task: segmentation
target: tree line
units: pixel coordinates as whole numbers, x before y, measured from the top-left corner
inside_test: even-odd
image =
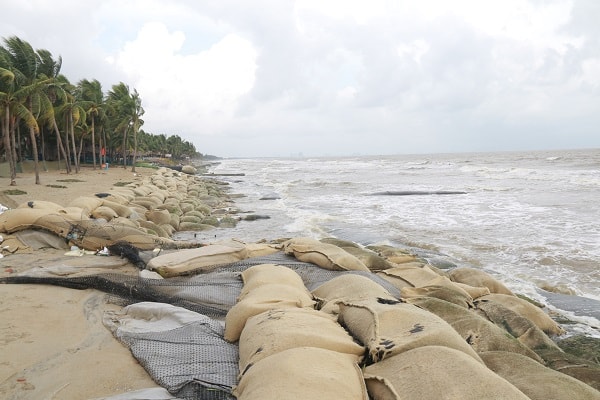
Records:
[[[23,159],[33,159],[36,184],[40,184],[39,177],[40,162],[45,166],[45,160],[63,162],[67,173],[79,172],[81,162],[90,162],[94,169],[107,162],[122,162],[124,169],[130,162],[134,173],[138,154],[159,157],[171,156],[175,160],[199,155],[193,144],[176,135],[152,134],[142,130],[144,111],[139,93],[122,82],[115,84],[106,94],[98,80],[83,79],[73,85],[61,72],[62,57],[54,58],[49,50],[39,49],[35,50],[28,42],[15,36],[3,39],[4,45],[0,45],[0,131],[2,135],[0,150],[9,166],[12,186],[16,184],[16,175]]]

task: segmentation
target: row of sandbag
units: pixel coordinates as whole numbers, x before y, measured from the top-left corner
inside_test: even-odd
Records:
[[[122,187],[113,187],[110,192],[75,198],[65,207],[48,201],[27,201],[15,209],[5,211],[0,216],[0,232],[11,233],[27,229],[43,229],[58,235],[87,250],[97,250],[118,241],[125,241],[141,249],[151,249],[157,246],[166,247],[174,244],[170,238],[173,232],[181,230],[204,230],[218,225],[219,221],[211,215],[214,209],[223,204],[224,196],[218,184],[163,168],[152,175]]]
[[[235,392],[241,399],[310,397],[312,392],[320,398],[366,398],[361,381],[352,380],[361,357],[353,350],[346,333],[337,329],[335,336],[318,328],[331,325],[322,321],[341,322],[367,350],[364,380],[372,398],[548,398],[549,393],[558,398],[594,398],[599,392],[577,380],[545,367],[542,360],[520,340],[508,337],[506,332],[479,313],[425,293],[410,298],[415,304],[401,303],[372,280],[358,275],[343,275],[326,283],[311,293],[307,291],[299,277],[291,269],[284,273],[274,270],[285,267],[269,265],[258,275],[252,269],[242,275],[245,285],[238,302],[227,315],[225,337],[229,341],[239,340],[241,380]],[[487,282],[493,290],[504,285],[483,273],[476,282]],[[333,366],[344,373],[332,376],[326,372]],[[546,336],[534,323],[529,327],[540,335]],[[318,299],[322,311],[314,311],[313,304]],[[302,362],[308,359],[313,359],[308,369]],[[326,367],[314,370],[315,362]],[[336,337],[324,345],[324,338]],[[516,372],[510,365],[517,365],[521,368]],[[291,383],[285,376],[294,376]],[[471,286],[463,283],[463,290]],[[268,362],[259,362],[268,356]],[[306,381],[314,382],[308,388]],[[517,299],[514,295],[502,294]]]

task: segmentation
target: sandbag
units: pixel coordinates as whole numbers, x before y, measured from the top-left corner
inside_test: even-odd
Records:
[[[97,197],[87,196],[81,196],[72,200],[68,205],[70,207],[77,207],[90,212],[98,207],[102,205],[103,200]]]
[[[544,332],[550,335],[561,335],[565,333],[565,330],[557,323],[548,316],[542,309],[519,297],[501,294],[490,294],[479,298],[478,301],[491,301],[499,303],[531,321]]]
[[[161,255],[155,257],[148,262],[147,269],[154,270],[164,277],[169,277],[176,276],[198,270],[209,271],[221,265],[230,263],[246,259],[247,253],[246,247],[242,245],[234,247],[230,245],[215,244],[193,249],[187,249]]]
[[[91,211],[91,216],[96,219],[103,219],[107,221],[111,221],[114,217],[115,218],[119,216],[116,211],[113,210],[113,209],[106,206],[100,206],[95,209]]]
[[[361,371],[355,361],[355,356],[319,348],[307,347],[300,347],[286,350],[272,355],[259,361],[247,369],[232,392],[238,400],[265,400],[269,399],[286,400],[311,399],[326,400],[369,400]]]
[[[168,210],[164,209],[154,209],[151,211],[149,211],[145,213],[146,218],[147,220],[159,225],[164,224],[168,224],[171,220],[171,216]]]
[[[543,361],[535,352],[511,335],[507,335],[505,330],[500,328],[490,321],[472,311],[448,302],[435,298],[414,298],[408,299],[408,302],[433,313],[444,320],[451,325],[454,329],[477,353],[500,350],[522,354],[538,362],[543,363]]]
[[[468,293],[445,277],[438,276],[420,287],[406,287],[401,289],[401,295],[403,299],[418,297],[432,297],[447,301],[468,309],[474,308],[473,299]]]
[[[283,248],[285,253],[292,255],[300,261],[312,263],[328,270],[340,270],[342,271],[353,270],[370,271],[360,260],[337,246],[321,242],[315,239],[301,237],[292,239],[284,243]]]
[[[393,296],[382,286],[365,276],[349,273],[335,277],[324,283],[312,291],[312,295],[318,300],[320,309],[325,312],[337,314],[339,310],[337,303],[341,300],[351,302],[370,299],[374,300],[379,298],[391,301],[395,301],[399,300]]]
[[[263,284],[249,292],[229,310],[226,316],[224,338],[230,342],[234,342],[238,340],[247,320],[251,317],[272,309],[295,308],[309,308],[313,309],[315,302],[306,288],[300,288],[289,285],[281,284]]]
[[[361,361],[365,351],[364,347],[356,343],[346,330],[341,326],[328,314],[316,310],[304,308],[287,308],[270,310],[249,318],[246,322],[239,339],[239,360],[240,372],[244,371],[249,364],[253,364],[266,357],[290,348],[301,347],[316,347],[347,354],[355,355],[357,364]]]
[[[482,400],[486,399],[501,400],[528,400],[528,397],[507,381],[464,353],[455,349],[439,346],[425,346],[410,350],[366,367],[363,373],[370,398],[374,400],[432,399],[439,400]]]
[[[379,271],[395,267],[395,265],[388,261],[371,250],[359,247],[344,247],[340,246],[343,250],[354,256],[362,262],[369,270],[374,271]]]
[[[112,201],[103,198],[102,202],[102,206],[103,206],[107,207],[113,210],[121,217],[128,218],[132,213],[132,212],[131,208],[125,205]]]
[[[491,293],[488,287],[476,287],[466,284],[459,282],[454,282],[454,284],[461,288],[466,292],[473,298],[471,299],[475,299],[480,297]]]
[[[511,335],[516,338],[522,343],[533,350],[549,348],[559,350],[558,346],[534,323],[529,319],[506,307],[502,303],[478,299],[474,302],[477,312],[501,328],[505,330]]]
[[[364,301],[355,303],[339,302],[340,312],[338,321],[358,340],[367,347],[368,356],[370,361],[377,362],[417,347],[437,345],[453,348],[462,352],[481,362],[477,354],[461,336],[446,322],[434,314],[410,304],[401,303],[393,304],[382,304],[376,301]]]
[[[17,208],[36,209],[41,209],[46,210],[51,213],[59,212],[64,207],[54,202],[38,200],[34,201],[29,201],[21,203]]]
[[[522,355],[503,351],[495,351],[480,354],[487,367],[512,384],[532,400],[600,400],[600,391],[572,377],[544,366]]]
[[[388,269],[382,271],[382,274],[389,275],[396,278],[401,279],[412,286],[419,287],[426,285],[431,281],[439,277],[437,273],[426,265],[422,264],[422,267],[413,266],[412,264],[408,266],[400,266]]]
[[[509,295],[513,295],[515,294],[501,282],[484,271],[478,269],[465,267],[461,267],[449,271],[449,277],[452,281],[461,283],[476,287],[487,287],[491,293],[497,293]]]
[[[244,284],[238,298],[241,299],[251,291],[264,284],[284,284],[296,287],[300,289],[305,289],[304,283],[301,277],[293,270],[284,266],[273,264],[260,264],[248,268],[241,273],[241,277]]]

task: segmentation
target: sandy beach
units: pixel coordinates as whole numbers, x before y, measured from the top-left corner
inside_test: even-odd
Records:
[[[110,331],[101,323],[104,310],[121,308],[106,303],[106,294],[95,290],[77,290],[45,285],[0,285],[0,395],[4,399],[89,399],[106,397],[134,390],[157,386],[131,354],[128,348],[115,339]],[[24,173],[18,174],[16,187],[11,185],[6,173],[0,179],[0,203],[10,208],[31,200],[43,200],[65,205],[78,196],[107,191],[117,182],[132,182],[155,170],[138,168],[135,176],[130,170],[112,166],[108,169],[95,169],[86,166],[77,174],[53,170],[40,172],[40,185],[35,185],[35,177],[28,165]],[[0,260],[0,276],[8,276],[27,269],[59,262],[67,258],[70,263],[74,257],[62,256],[66,251],[48,249],[22,254],[7,255]],[[17,189],[27,194],[8,195],[3,191]],[[134,271],[133,267],[121,261],[121,269]]]
[[[232,205],[226,193],[218,188],[218,183],[183,174],[173,177],[171,170],[165,169],[161,172],[147,168],[136,168],[136,173],[120,167],[105,169],[86,167],[77,174],[70,174],[50,168],[40,172],[41,184],[37,185],[29,164],[17,177],[17,186],[10,186],[7,171],[0,166],[0,203],[10,209],[2,215],[2,232],[18,232],[10,235],[5,235],[0,264],[0,278],[14,278],[18,284],[0,284],[0,392],[0,399],[118,399],[132,399],[150,398],[155,399],[171,399],[170,395],[156,383],[137,360],[147,367],[161,385],[182,396],[177,386],[178,379],[186,374],[181,370],[189,366],[202,370],[202,363],[227,366],[229,381],[221,379],[221,370],[207,372],[211,377],[205,379],[194,370],[189,381],[193,385],[182,388],[194,390],[194,384],[199,385],[205,390],[215,390],[207,384],[217,383],[217,390],[224,388],[232,389],[231,394],[242,398],[244,376],[252,376],[251,372],[238,375],[238,355],[243,353],[242,346],[248,346],[249,340],[242,340],[240,335],[244,330],[244,325],[253,315],[240,310],[252,309],[258,313],[264,303],[267,311],[280,301],[284,304],[289,293],[295,308],[304,308],[339,316],[346,322],[354,320],[359,324],[353,328],[353,334],[364,331],[362,323],[369,320],[360,310],[373,307],[370,315],[378,315],[376,311],[400,313],[389,321],[404,323],[404,318],[415,318],[416,325],[411,323],[402,328],[390,327],[390,334],[396,334],[407,329],[410,334],[418,335],[422,332],[428,332],[422,337],[431,337],[431,343],[416,346],[421,349],[436,346],[452,348],[459,356],[449,354],[447,363],[437,364],[438,372],[425,377],[419,390],[427,390],[430,386],[428,379],[437,379],[445,384],[457,384],[454,389],[469,392],[478,386],[486,393],[487,388],[497,389],[502,396],[498,397],[487,394],[472,398],[521,398],[544,399],[549,397],[543,391],[551,385],[550,391],[564,388],[565,393],[555,398],[600,398],[600,393],[582,382],[599,387],[600,370],[595,361],[571,356],[562,351],[550,338],[565,334],[562,327],[541,309],[519,298],[501,283],[483,272],[469,268],[456,268],[445,272],[432,265],[422,263],[423,259],[400,249],[395,249],[388,246],[374,246],[371,250],[363,249],[333,238],[319,240],[305,237],[293,238],[282,242],[262,243],[246,243],[234,238],[200,247],[195,244],[186,250],[180,241],[175,246],[160,248],[152,246],[176,243],[168,237],[164,241],[154,231],[135,228],[123,229],[132,239],[146,245],[144,254],[148,259],[141,268],[145,266],[147,270],[142,271],[126,259],[116,255],[106,256],[86,248],[87,252],[68,247],[76,240],[71,235],[74,225],[86,227],[83,214],[91,214],[102,207],[99,199],[111,196],[93,196],[100,193],[112,193],[112,197],[117,200],[119,187],[129,183],[139,183],[127,190],[141,192],[140,197],[135,197],[127,207],[113,203],[115,209],[146,217],[156,212],[171,218],[175,214],[159,207],[177,207],[190,209],[181,218],[181,224],[190,222],[183,220],[194,213],[203,214],[198,210],[208,208],[209,217],[218,220],[212,213],[219,209],[221,221],[230,217],[228,207]],[[127,342],[125,331],[112,331],[108,328],[119,324],[123,315],[123,303],[116,296],[123,293],[136,303],[137,311],[139,320],[129,327],[134,330],[145,324],[166,324],[165,332],[171,333],[178,328],[186,326],[184,331],[177,330],[179,335],[190,332],[184,339],[160,338],[159,349],[152,347],[144,348],[145,353],[122,344],[115,336]],[[403,333],[397,338],[379,342],[349,334],[338,325],[334,324],[356,346],[355,340],[367,344],[366,369],[374,366],[374,374],[385,359],[399,358],[410,353],[410,347],[402,348],[401,343],[406,339]],[[85,276],[84,280],[90,280],[90,276],[113,271],[119,274],[117,281],[113,281],[106,275],[102,276],[105,292],[88,288],[97,286],[82,284],[86,289],[75,289],[43,284],[24,284],[22,278],[25,272],[29,283],[38,276],[42,278],[39,282],[48,283],[48,277],[58,279]],[[262,295],[268,295],[268,301],[247,305],[254,297],[246,292],[246,298],[240,294],[242,283],[239,278],[239,270],[226,271],[228,264],[253,259],[256,267],[267,268],[268,273],[253,272],[258,277],[255,285],[249,284],[247,289],[244,277],[244,289],[266,292],[255,298],[260,299]],[[522,380],[519,374],[513,376],[505,371],[507,379],[530,397],[526,397],[502,378],[483,366],[483,356],[490,359],[484,364],[491,365],[496,359],[500,366],[512,366],[513,361],[496,358],[505,356],[526,358],[518,373],[530,373],[529,377],[546,374],[542,384],[529,383],[530,378]],[[187,285],[191,281],[184,280],[180,283],[168,282],[163,290],[158,289],[151,293],[165,295],[161,297],[150,296],[150,300],[134,296],[155,285],[161,286],[160,280],[147,279],[139,286],[128,279],[137,280],[140,273],[159,274],[158,279],[192,275],[205,272],[201,280],[202,286]],[[473,373],[484,374],[491,381],[490,385],[478,385],[469,382],[457,383],[447,375],[447,364],[465,366],[456,360],[466,357],[473,364],[466,376]],[[265,282],[266,277],[281,286],[277,273],[293,274],[298,287],[291,286],[282,291],[283,301],[278,298]],[[376,375],[360,372],[357,382],[358,398],[367,399],[365,384],[376,388],[380,378]],[[88,230],[79,237],[82,243],[96,245],[106,238],[97,232]],[[97,208],[85,210],[72,205],[81,196],[90,196]],[[163,191],[163,203],[157,206],[142,207],[143,202],[151,202],[150,191]],[[177,308],[173,298],[183,302],[182,308],[164,321],[163,306]],[[290,381],[281,386],[286,392],[291,384],[297,384],[296,373],[287,371],[282,376]],[[220,347],[208,357],[204,352],[214,344],[196,341],[200,339],[215,339]],[[110,221],[97,222],[104,219],[95,217],[88,220],[103,228],[93,227],[98,231],[109,230]],[[360,355],[353,355],[350,371],[360,371],[357,361],[362,358],[365,349],[359,346]],[[470,320],[464,329],[450,322],[453,318]],[[189,202],[190,198],[210,202],[211,206],[204,203],[195,209]],[[273,255],[279,253],[273,264],[265,263],[264,259],[253,257]],[[163,363],[175,370],[162,371],[164,375],[155,373],[157,364],[162,367]],[[158,188],[174,183],[153,183],[167,178],[175,182],[170,190]],[[307,274],[303,277],[295,273],[292,266],[297,262],[305,264],[297,267]],[[22,243],[17,252],[11,253],[12,247],[5,245],[11,241]],[[50,211],[42,201],[55,203],[61,211]],[[425,362],[424,367],[434,369],[435,362],[424,361],[418,356],[415,362]],[[36,237],[41,246],[29,245],[26,237]],[[211,326],[210,334],[200,334],[199,326]],[[343,282],[339,288],[334,276],[344,279],[351,279],[353,283]],[[224,348],[228,348],[231,357],[215,360],[222,355]],[[439,338],[434,328],[422,328],[421,323],[439,327]],[[412,398],[440,398],[416,393]],[[143,390],[145,394],[133,397],[127,393]],[[202,223],[194,223],[192,227],[215,228]],[[75,219],[67,220],[71,209],[75,209]],[[386,348],[368,347],[373,343],[382,343]],[[153,389],[160,391],[157,398],[148,394]],[[66,225],[65,229],[53,231],[54,225]],[[290,269],[274,264],[290,262]],[[218,266],[219,277],[209,275]],[[51,221],[51,225],[35,224],[43,220]],[[57,213],[59,218],[48,220],[52,212]],[[347,299],[344,307],[338,305],[339,299]],[[257,391],[270,385],[256,384]],[[315,310],[316,299],[324,302]],[[322,386],[314,385],[319,397]],[[509,328],[501,328],[510,317]],[[176,349],[168,346],[172,343],[176,346],[189,345]],[[347,387],[347,381],[342,380],[340,388]],[[304,299],[301,307],[297,305],[298,298]],[[257,337],[262,338],[261,334],[249,334],[251,338]],[[210,320],[212,325],[202,322],[202,318]],[[577,391],[579,397],[572,397],[573,390]],[[360,317],[352,318],[354,312],[358,312]],[[434,311],[441,303],[443,310]],[[146,315],[145,307],[153,310]],[[321,333],[315,333],[315,338],[321,338]],[[262,366],[270,366],[270,362],[263,362]],[[359,302],[377,300],[368,304]],[[398,382],[398,388],[407,386]],[[355,288],[344,293],[347,287]],[[167,198],[166,193],[177,198]],[[193,358],[177,358],[183,355]],[[114,220],[121,217],[115,213]],[[509,304],[516,305],[513,311]],[[274,354],[283,354],[284,349]],[[354,271],[358,274],[344,274]],[[35,222],[22,222],[28,219]],[[163,251],[167,254],[156,255]],[[254,367],[251,371],[261,370]],[[273,372],[279,372],[275,366]],[[13,228],[7,229],[10,223]],[[115,295],[108,294],[111,290]]]

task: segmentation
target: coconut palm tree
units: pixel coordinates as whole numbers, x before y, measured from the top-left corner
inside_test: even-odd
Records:
[[[115,124],[115,130],[122,133],[122,144],[121,149],[123,156],[123,167],[126,168],[127,150],[127,139],[130,132],[133,134],[134,142],[132,172],[135,172],[135,166],[138,149],[137,146],[137,134],[144,121],[140,118],[145,112],[141,104],[141,99],[135,88],[132,93],[127,85],[122,82],[114,86],[108,95],[108,107],[111,114],[111,118]]]
[[[105,103],[104,102],[104,96],[100,82],[95,79],[91,81],[84,79],[78,83],[81,98],[85,103],[84,107],[87,114],[91,129],[91,143],[93,159],[93,168],[96,169],[96,142],[95,138],[96,126],[97,121],[102,121],[104,114]]]

